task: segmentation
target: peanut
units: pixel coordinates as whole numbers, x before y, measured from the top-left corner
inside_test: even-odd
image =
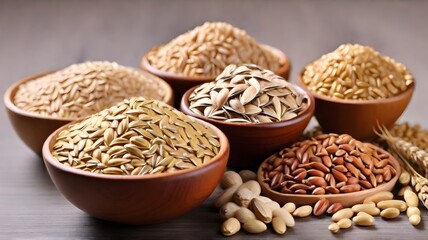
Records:
[[[277,234],[284,234],[286,231],[286,225],[282,218],[278,217],[274,217],[272,221],[272,226],[274,230]]]
[[[226,189],[236,184],[241,185],[243,182],[239,174],[233,171],[226,171],[223,175],[221,181],[221,187],[224,189]]]
[[[239,211],[240,207],[238,205],[232,202],[229,202],[225,204],[220,208],[220,215],[223,220],[230,219],[228,218],[234,217],[235,214],[238,209]]]
[[[352,210],[356,213],[361,212],[365,212],[373,216],[378,215],[379,215],[380,211],[377,207],[371,204],[357,204],[352,207]]]
[[[367,203],[372,202],[376,204],[381,201],[388,200],[392,200],[393,198],[393,194],[391,192],[383,191],[385,192],[380,192],[373,195],[369,197],[365,198],[364,202],[362,203]]]
[[[305,206],[302,206],[298,208],[293,212],[293,216],[298,217],[306,217],[310,215],[312,211],[312,206],[308,205],[303,205]]]
[[[412,207],[417,207],[419,203],[419,201],[418,197],[415,192],[411,191],[413,190],[409,190],[404,192],[404,199],[407,205],[407,206]]]
[[[354,216],[354,210],[353,212],[352,208],[345,208],[338,211],[334,214],[333,213],[332,220],[335,222],[337,222],[342,219],[347,218],[352,218],[353,214]]]
[[[261,221],[255,219],[247,221],[243,225],[243,229],[247,232],[253,234],[257,234],[263,232],[267,230],[267,228],[266,224]]]
[[[293,202],[289,202],[285,204],[282,208],[286,209],[289,213],[293,213],[295,211],[296,207],[296,206]]]
[[[282,208],[281,208],[273,211],[273,217],[278,217],[282,219],[285,223],[287,227],[293,227],[295,226],[295,222],[293,217],[286,209]]]
[[[385,200],[377,203],[377,207],[381,209],[392,208],[396,208],[400,210],[402,212],[406,210],[407,208],[407,203],[401,200]]]
[[[226,236],[231,236],[235,234],[240,231],[241,226],[240,222],[235,218],[229,218],[222,224],[221,229],[222,234]]]
[[[383,218],[391,219],[395,218],[399,216],[400,212],[397,208],[387,208],[383,210],[382,211],[380,214]]]
[[[344,218],[342,219],[337,222],[338,226],[342,229],[346,229],[352,226],[352,220],[348,218]]]

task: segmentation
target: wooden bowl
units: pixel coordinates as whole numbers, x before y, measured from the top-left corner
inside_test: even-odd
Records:
[[[281,193],[270,189],[267,183],[263,182],[263,174],[262,169],[260,166],[257,173],[258,181],[260,183],[262,191],[262,195],[266,196],[277,202],[282,205],[288,202],[292,202],[298,205],[309,205],[313,206],[318,200],[322,198],[326,198],[330,203],[334,203],[339,202],[345,207],[350,207],[356,204],[362,203],[364,199],[376,193],[384,191],[391,191],[394,187],[400,175],[401,171],[400,165],[396,159],[387,152],[380,148],[374,147],[390,156],[389,161],[393,167],[397,170],[397,174],[388,182],[380,185],[374,188],[351,193],[329,194],[320,195],[290,194]]]
[[[179,109],[180,105],[180,101],[184,93],[189,89],[195,86],[208,82],[215,80],[216,76],[202,77],[196,77],[177,75],[178,74],[163,71],[151,66],[147,58],[148,52],[143,57],[141,61],[141,68],[165,80],[167,83],[171,85],[174,90],[175,98],[174,106]],[[267,45],[263,45],[264,47],[269,49],[277,54],[282,59],[284,63],[278,70],[276,74],[286,79],[289,79],[289,74],[291,70],[291,63],[288,57],[280,50]]]
[[[313,115],[315,107],[315,103],[312,96],[308,96],[308,103],[306,109],[300,113],[297,117],[289,120],[271,123],[231,123],[209,118],[196,114],[189,109],[188,97],[197,86],[185,92],[182,98],[181,105],[181,111],[188,115],[201,119],[216,126],[224,132],[228,138],[231,146],[231,153],[228,166],[235,169],[249,169],[256,170],[263,159],[281,149],[288,144],[292,143],[300,137]],[[296,90],[303,93],[304,92],[300,87],[296,86]]]
[[[309,94],[314,96],[316,103],[315,116],[321,127],[324,132],[328,132],[340,134],[347,133],[359,140],[370,140],[376,137],[374,130],[378,127],[378,124],[386,126],[389,130],[404,111],[411,99],[415,87],[414,83],[407,88],[407,90],[395,96],[389,98],[377,100],[350,100],[334,99],[330,97],[311,92],[303,82],[302,77],[302,71],[297,78],[297,84],[307,91]]]
[[[46,116],[42,116],[36,113],[26,111],[19,108],[14,104],[13,100],[15,95],[18,90],[20,85],[27,82],[44,76],[53,72],[53,71],[43,73],[34,75],[21,80],[9,87],[4,96],[4,101],[9,118],[16,132],[24,143],[40,156],[42,155],[42,146],[47,137],[58,128],[77,119],[73,118],[63,118]],[[165,81],[155,76],[151,76],[164,88],[166,93],[164,97],[163,101],[170,105],[173,103],[173,92],[170,86]]]
[[[91,173],[71,168],[66,166],[54,159],[51,153],[54,144],[54,140],[59,132],[69,124],[59,129],[49,136],[43,147],[43,158],[49,174],[57,189],[74,205],[91,216],[101,219],[115,222],[135,225],[160,223],[176,218],[196,207],[209,197],[219,183],[226,168],[229,155],[229,144],[225,135],[217,127],[197,119],[195,120],[211,129],[220,137],[220,152],[208,163],[192,169],[182,170],[171,173],[163,173],[151,175],[135,176],[121,176]]]

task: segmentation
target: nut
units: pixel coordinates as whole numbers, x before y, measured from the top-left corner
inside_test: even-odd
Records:
[[[240,231],[241,226],[240,222],[235,218],[234,219],[233,217],[228,219],[222,224],[221,229],[222,234],[226,236],[231,236],[235,234]]]
[[[421,220],[421,216],[419,215],[413,215],[409,217],[409,222],[413,225],[415,226],[419,224]]]
[[[239,206],[246,207],[250,204],[250,202],[254,197],[254,195],[252,191],[251,191],[247,188],[240,188],[234,193],[233,197],[233,201],[239,205]]]
[[[255,214],[249,209],[244,207],[242,207],[236,211],[234,215],[234,217],[238,219],[240,221],[238,222],[244,223],[250,220],[255,220],[256,218]]]
[[[233,202],[229,202],[225,204],[220,208],[220,215],[223,220],[230,219],[228,218],[234,217],[235,214],[238,209],[239,211],[240,207],[238,205]]]
[[[336,233],[340,230],[340,228],[338,224],[337,223],[333,223],[329,225],[328,228],[331,232]]]
[[[226,189],[236,184],[241,185],[243,182],[239,174],[233,171],[226,171],[223,175],[221,181],[221,187],[224,189]]]
[[[400,210],[401,213],[407,209],[407,203],[401,200],[385,200],[377,203],[377,207],[381,209],[392,208],[396,208]]]
[[[312,206],[308,205],[303,205],[305,206],[302,206],[298,208],[293,212],[293,216],[298,217],[306,217],[310,215],[312,211]]]
[[[334,203],[329,206],[327,210],[326,209],[327,214],[333,214],[342,209],[343,209],[343,205],[341,203],[337,202],[338,203]]]
[[[352,208],[345,208],[338,211],[334,214],[333,213],[332,220],[335,222],[337,222],[342,219],[347,218],[352,218],[353,214],[354,216],[354,210],[353,212]]]
[[[284,234],[286,231],[286,225],[283,219],[279,217],[274,217],[272,220],[272,226],[274,230],[277,234]]]
[[[374,216],[379,215],[380,211],[377,207],[371,204],[357,204],[352,207],[352,209],[355,213],[364,212],[369,214],[370,215]]]
[[[411,186],[405,186],[403,187],[398,191],[397,195],[400,196],[404,196],[404,192],[406,191],[410,191],[408,190],[412,191],[412,190]]]
[[[271,201],[264,204],[273,211],[280,208],[280,207],[279,203],[278,203],[274,201]]]
[[[382,183],[390,180],[398,173],[389,161],[391,157],[387,152],[370,144],[360,142],[346,134],[339,135],[335,134],[321,134],[306,140],[301,141],[294,144],[290,147],[285,148],[265,160],[261,166],[263,182],[274,191],[285,193],[308,194],[317,195],[328,194],[349,193],[373,188]]]
[[[240,186],[238,185],[234,185],[226,189],[218,196],[214,202],[215,207],[219,208],[228,202],[230,202],[231,201],[233,196],[236,191]]]
[[[318,200],[314,206],[313,210],[313,214],[316,216],[320,216],[320,215],[324,214],[329,206],[329,201],[325,198],[321,198],[323,199]]]
[[[337,222],[338,226],[342,229],[346,229],[352,226],[352,220],[348,218],[344,218],[342,219]]]
[[[246,188],[253,192],[254,197],[259,196],[261,192],[261,188],[259,183],[257,181],[253,180],[249,180],[249,181],[243,183],[240,187],[241,188]]]
[[[255,198],[265,203],[268,203],[272,201],[270,198],[263,196],[256,196]]]
[[[257,219],[265,223],[268,223],[272,221],[272,210],[266,206],[266,204],[261,201],[257,199],[253,199],[251,202],[250,208],[254,213]]]
[[[420,208],[414,207],[408,207],[407,212],[407,216],[410,217],[413,215],[421,215],[421,213],[419,209]]]
[[[241,170],[239,173],[240,176],[243,182],[246,182],[250,180],[257,180],[257,174],[254,172],[250,170]]]
[[[261,233],[267,230],[267,228],[266,224],[261,221],[260,221],[256,219],[252,219],[254,220],[249,220],[243,224],[243,228],[246,232],[250,233],[255,234]]]
[[[401,174],[400,173],[399,181],[401,185],[406,186],[409,184],[410,180],[410,175],[407,171],[403,170]]]
[[[404,192],[404,199],[408,207],[417,207],[419,203],[419,201],[418,197],[415,192],[411,191],[413,190],[409,190]]]
[[[364,202],[362,203],[367,203],[372,202],[376,204],[381,201],[388,200],[392,200],[393,198],[393,194],[391,192],[385,191],[384,192],[380,192],[373,195],[369,197],[365,198]]]
[[[395,218],[399,216],[400,212],[397,208],[387,208],[383,210],[382,211],[380,214],[383,218],[390,219],[391,219]]]
[[[282,208],[286,209],[289,213],[293,213],[295,211],[296,207],[296,206],[293,202],[289,202],[285,204]]]
[[[370,226],[374,225],[375,219],[374,221],[374,217],[368,214],[360,214],[352,218],[353,223],[359,226]],[[360,212],[363,213],[365,212]]]
[[[286,211],[288,210],[284,208],[280,208],[273,211],[273,217],[278,217],[282,219],[285,223],[287,227],[293,227],[295,226],[295,222],[293,217],[290,212]]]

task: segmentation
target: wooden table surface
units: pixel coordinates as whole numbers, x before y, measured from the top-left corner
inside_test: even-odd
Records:
[[[207,21],[222,20],[242,28],[261,42],[280,48],[290,56],[293,68],[290,80],[294,81],[297,73],[306,63],[335,48],[342,43],[350,42],[370,45],[382,53],[392,57],[408,66],[415,76],[417,88],[411,103],[401,119],[422,125],[427,128],[428,76],[428,51],[426,45],[428,38],[428,1],[420,1],[256,1],[155,1],[2,1],[0,6],[0,91],[3,95],[6,88],[14,82],[29,75],[49,70],[62,68],[70,64],[90,60],[108,60],[131,66],[138,67],[141,56],[153,46],[168,41],[177,35]],[[202,239],[217,239],[222,237],[219,233],[220,220],[216,211],[210,207],[212,197],[199,207],[180,218],[164,224],[140,227],[119,225],[91,218],[65,200],[53,185],[40,158],[28,149],[15,134],[3,108],[0,115],[0,239]],[[334,235],[326,230],[331,218],[323,217],[318,219],[312,217],[297,221],[295,228],[289,229],[285,235],[286,239],[428,239],[428,211],[423,210],[423,224],[415,228],[409,224],[405,215],[396,220],[387,222],[377,217],[375,227],[367,228],[354,227]],[[259,235],[252,236],[244,233],[237,234],[234,239],[258,239],[283,238],[269,231]]]

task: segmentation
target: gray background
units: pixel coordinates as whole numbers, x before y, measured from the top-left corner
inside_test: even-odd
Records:
[[[428,38],[428,1],[280,1],[206,1],[178,0],[174,1],[0,1],[0,93],[4,94],[9,85],[29,75],[63,67],[87,60],[110,60],[125,65],[138,67],[141,56],[153,46],[167,42],[174,37],[206,21],[225,21],[244,29],[258,41],[280,48],[290,57],[293,67],[290,81],[295,81],[296,74],[305,64],[347,42],[369,45],[409,67],[415,77],[417,86],[412,101],[401,119],[415,123],[419,123],[428,128],[427,117],[428,83],[425,79],[427,73],[428,51],[426,45]],[[56,190],[45,171],[41,160],[26,147],[15,134],[7,118],[5,111],[0,109],[0,239],[119,238],[218,238],[219,217],[209,206],[211,199],[185,216],[166,224],[142,227],[133,227],[116,225],[90,218],[67,202]],[[298,238],[303,239],[318,237],[325,238],[405,238],[426,239],[425,223],[416,229],[408,224],[406,217],[402,216],[400,221],[386,222],[377,218],[375,230],[356,228],[334,236],[326,229],[330,220],[326,217],[316,220],[312,218],[298,221],[297,226],[286,234],[288,239]],[[271,238],[277,237],[270,232],[254,237]],[[424,211],[423,220],[428,221],[428,212]],[[239,234],[236,238],[249,238],[244,234]]]

